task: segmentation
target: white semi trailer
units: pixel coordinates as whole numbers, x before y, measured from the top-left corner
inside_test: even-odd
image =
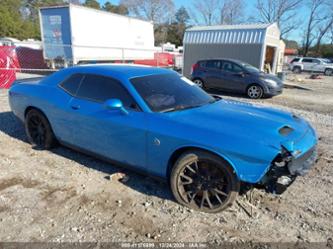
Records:
[[[130,62],[135,60],[150,59],[154,59],[154,34],[153,23],[137,19],[108,12],[85,7],[78,5],[69,4],[65,6],[58,6],[41,8],[39,12],[40,18],[41,33],[44,51],[44,59],[49,63],[51,67],[60,67],[70,65],[83,63],[106,62],[123,61]]]

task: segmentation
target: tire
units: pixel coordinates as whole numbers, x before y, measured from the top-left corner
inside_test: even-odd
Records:
[[[205,88],[204,82],[200,79],[197,78],[192,81],[198,86],[203,89]]]
[[[34,109],[32,109],[26,114],[25,123],[25,129],[28,139],[28,141],[32,144],[33,148],[40,150],[46,150],[50,149],[54,147],[56,143],[56,139],[53,132],[51,127],[47,119],[43,113],[38,110]]]
[[[300,67],[299,66],[295,66],[292,71],[293,73],[300,74],[302,71]]]
[[[324,74],[327,76],[332,76],[333,74],[333,69],[327,68],[329,69],[325,69]]]
[[[237,197],[240,190],[240,182],[232,169],[227,162],[219,157],[207,152],[201,151],[190,151],[181,155],[175,163],[170,175],[170,186],[175,199],[181,204],[191,209],[209,213],[218,213],[231,206]],[[213,176],[216,179],[212,179]]]
[[[250,85],[247,89],[246,93],[249,98],[254,99],[258,99],[262,98],[264,94],[264,90],[263,89],[260,85],[254,84],[252,85]]]

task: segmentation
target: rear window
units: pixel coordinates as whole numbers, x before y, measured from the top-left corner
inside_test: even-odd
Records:
[[[305,63],[313,63],[313,59],[303,59],[302,62]]]
[[[65,91],[71,95],[75,96],[80,85],[83,75],[81,74],[75,74],[71,76],[59,85],[65,90]]]
[[[206,61],[199,61],[198,64],[200,67],[205,67],[206,65]]]
[[[206,63],[205,67],[211,69],[220,69],[221,67],[221,61],[217,60],[208,60],[210,61],[206,61]]]

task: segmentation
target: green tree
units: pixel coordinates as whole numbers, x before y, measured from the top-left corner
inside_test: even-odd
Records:
[[[0,5],[0,36],[12,36],[10,37],[16,36],[17,33],[19,33],[21,24],[20,15],[18,10],[20,5],[19,0],[8,1],[4,0]]]
[[[156,30],[155,34],[159,35],[160,41],[161,39],[160,43],[162,43],[169,42],[174,44],[177,46],[181,46],[183,43],[183,37],[188,24],[190,19],[190,17],[185,7],[184,8],[183,6],[179,8],[175,14],[175,18],[173,22],[170,24],[166,24],[160,25],[159,29]]]
[[[181,6],[177,11],[175,14],[175,19],[177,23],[182,24],[187,24],[189,22],[190,18],[190,17],[185,7],[183,6]]]
[[[90,7],[95,9],[99,9],[101,8],[99,2],[98,2],[95,0],[85,0],[84,4],[83,5],[87,7]]]
[[[35,38],[39,38],[39,27],[36,22],[30,19],[30,14],[25,18],[23,18],[22,10],[26,7],[24,5],[25,3],[20,0],[2,0],[0,6],[0,36],[8,36],[13,37],[18,39]]]
[[[103,6],[103,8],[102,9],[106,11],[119,14],[124,15],[128,15],[129,13],[128,9],[125,5],[121,4],[119,5],[115,5],[109,2],[106,2]]]
[[[66,4],[66,1],[62,0],[21,0],[21,11],[26,9],[28,18],[34,21],[37,21],[38,19],[38,14],[39,8],[43,7],[52,6],[62,5]]]

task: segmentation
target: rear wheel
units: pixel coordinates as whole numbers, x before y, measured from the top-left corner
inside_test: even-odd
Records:
[[[221,211],[232,205],[239,192],[240,186],[240,182],[230,166],[222,159],[212,154],[201,151],[192,151],[182,154],[175,164],[171,173],[170,179],[171,189],[176,200],[180,203],[189,208],[200,211],[211,213],[216,213]]]
[[[248,87],[247,92],[247,96],[252,99],[258,99],[263,97],[264,93],[263,88],[261,86],[254,84],[256,85],[252,85]]]
[[[333,74],[333,69],[328,68],[327,70],[326,68],[324,74],[327,76],[332,76]]]
[[[55,145],[56,141],[56,140],[50,125],[46,117],[39,111],[35,109],[32,109],[27,113],[25,121],[25,128],[27,136],[29,141],[33,146],[34,148],[42,150],[46,149],[50,149]]]
[[[193,82],[198,86],[201,88],[204,88],[204,82],[200,79],[194,79]]]

